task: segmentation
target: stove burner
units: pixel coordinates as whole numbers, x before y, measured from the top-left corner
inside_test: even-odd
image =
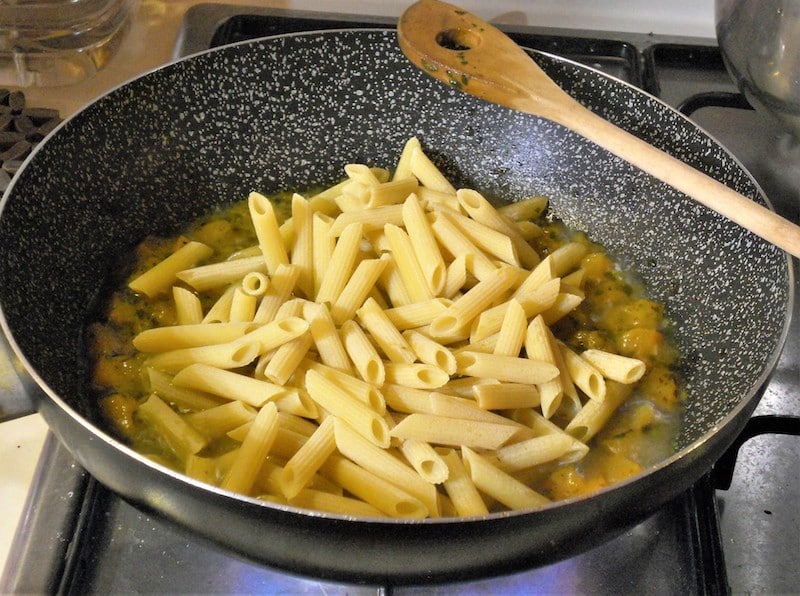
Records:
[[[742,109],[754,109],[742,93],[723,92],[719,92],[709,92],[696,94],[689,97],[679,104],[676,109],[685,115],[689,116],[699,109],[709,107],[716,107]]]
[[[0,191],[5,191],[14,175],[35,146],[45,138],[61,121],[58,111],[53,109],[26,107],[26,100],[23,92],[0,89]]]

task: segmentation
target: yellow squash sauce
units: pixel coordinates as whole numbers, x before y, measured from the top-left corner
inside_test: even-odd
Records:
[[[670,340],[662,306],[646,297],[644,287],[616,265],[601,246],[543,215],[537,221],[544,232],[531,243],[542,257],[568,242],[583,242],[589,249],[581,264],[584,301],[576,310],[553,326],[554,335],[577,352],[593,347],[644,360],[648,370],[603,430],[589,441],[590,453],[577,463],[543,465],[521,476],[534,489],[554,500],[584,495],[638,473],[672,454],[680,420],[681,394],[674,370],[677,356]],[[143,374],[144,355],[133,349],[132,338],[147,328],[176,324],[172,296],[164,295],[152,299],[133,293],[126,284],[191,239],[213,247],[216,262],[257,243],[245,201],[195,222],[178,238],[146,238],[124,266],[100,319],[89,326],[89,349],[93,359],[92,385],[109,428],[142,454],[183,472],[168,442],[137,415],[137,406],[150,395]],[[213,441],[201,455],[221,455],[232,448],[232,441],[225,438]],[[288,195],[270,197],[284,217],[289,213]],[[208,308],[220,294],[202,295],[204,308]],[[557,413],[553,421],[563,427]]]

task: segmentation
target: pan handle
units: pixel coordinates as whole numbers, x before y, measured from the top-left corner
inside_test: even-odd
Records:
[[[747,423],[744,429],[729,448],[715,464],[711,473],[712,484],[716,489],[723,490],[729,489],[731,485],[734,469],[740,447],[749,439],[764,434],[776,434],[800,436],[800,416],[762,415],[751,418]]]
[[[35,384],[19,361],[14,355],[4,335],[0,332],[0,423],[34,413],[37,409],[32,395],[34,390]]]

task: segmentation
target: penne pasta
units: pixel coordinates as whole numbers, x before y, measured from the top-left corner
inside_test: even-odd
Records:
[[[254,483],[257,475],[277,435],[278,429],[278,413],[275,404],[269,403],[261,408],[253,421],[243,442],[230,468],[221,482],[221,488],[234,492],[243,493],[249,493]]]
[[[465,446],[462,450],[464,464],[472,480],[477,488],[511,509],[539,509],[550,503],[549,499],[535,491],[493,465],[475,451]]]
[[[246,375],[199,363],[187,366],[174,376],[172,383],[179,387],[200,390],[230,400],[238,400],[257,408],[261,407],[270,401],[278,399],[292,392],[292,388],[283,386],[253,378]]]
[[[419,264],[431,295],[436,296],[442,293],[446,280],[447,270],[437,241],[435,237],[429,221],[416,195],[410,193],[403,204],[403,220],[416,260]]]
[[[173,286],[172,290],[176,316],[177,325],[187,325],[198,324],[202,322],[203,318],[202,304],[198,296],[193,292],[185,288],[178,286]]]
[[[390,438],[388,425],[380,414],[343,388],[315,370],[308,370],[305,377],[305,385],[311,398],[324,409],[351,425],[357,432],[379,447],[388,448]]]
[[[196,290],[200,292],[240,282],[246,275],[254,272],[259,273],[266,273],[267,269],[262,258],[257,256],[215,263],[181,270],[176,273],[176,277]]]
[[[506,424],[499,424],[488,422],[462,419],[415,412],[410,414],[397,424],[390,432],[391,436],[405,440],[414,439],[438,445],[451,446],[461,446],[466,445],[480,449],[497,449],[508,441],[517,431],[517,427]]]
[[[360,326],[354,320],[348,320],[341,325],[340,332],[342,342],[353,364],[361,379],[377,387],[383,386],[385,381],[385,370],[383,361],[374,346]]]
[[[466,517],[489,514],[488,509],[479,492],[457,452],[450,448],[437,448],[437,452],[441,456],[448,468],[448,478],[442,483],[455,508],[458,515]]]
[[[304,444],[296,451],[283,468],[279,481],[281,492],[288,499],[294,499],[310,482],[319,469],[324,463],[336,450],[336,443],[334,437],[334,417],[328,417],[322,422]]]
[[[587,361],[602,374],[605,378],[610,379],[623,384],[629,384],[634,383],[642,377],[646,369],[645,363],[640,360],[596,349],[587,349],[580,354],[581,358]]]
[[[209,257],[213,254],[213,249],[199,242],[188,242],[169,256],[130,282],[127,286],[135,292],[144,294],[151,297],[167,291],[174,285],[179,272],[184,270]]]
[[[280,265],[289,265],[289,260],[280,231],[272,203],[264,196],[253,191],[248,198],[248,204],[251,220],[255,229],[267,273],[274,275]]]

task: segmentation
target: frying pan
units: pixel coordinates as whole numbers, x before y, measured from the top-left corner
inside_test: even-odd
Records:
[[[219,49],[182,60],[119,87],[61,125],[27,161],[4,196],[0,216],[0,298],[2,327],[9,345],[27,372],[24,380],[44,419],[81,465],[105,485],[148,512],[159,514],[241,555],[297,573],[349,581],[418,582],[482,576],[549,563],[578,553],[622,533],[684,490],[707,471],[740,432],[758,400],[785,340],[793,298],[792,264],[784,253],[556,124],[460,94],[417,71],[400,53],[393,30],[345,30],[274,37]],[[406,521],[350,518],[295,509],[234,495],[186,478],[141,457],[105,431],[88,391],[83,329],[99,298],[101,283],[118,258],[148,234],[174,234],[189,221],[216,206],[243,199],[252,190],[270,192],[336,181],[350,161],[393,166],[406,139],[416,134],[439,167],[458,184],[513,201],[540,192],[550,197],[553,213],[601,243],[626,266],[637,271],[655,299],[664,303],[682,354],[681,374],[688,397],[676,455],[642,474],[592,495],[558,503],[536,512],[498,513],[479,518]],[[689,121],[655,99],[598,72],[554,56],[536,52],[535,61],[567,91],[606,118],[720,180],[754,200],[766,202],[758,187],[732,156]]]

